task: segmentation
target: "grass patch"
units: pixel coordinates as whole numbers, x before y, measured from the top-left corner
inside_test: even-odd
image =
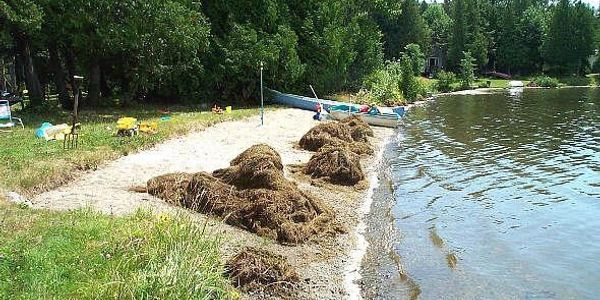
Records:
[[[475,85],[477,86],[481,86],[486,85],[489,80],[490,84],[489,88],[508,88],[509,86],[509,82],[515,80],[521,81],[526,85],[530,82],[529,80],[515,79],[509,79],[511,80],[505,79],[495,79],[481,78],[477,80],[476,79]]]
[[[70,123],[69,113],[57,108],[50,112],[36,113],[28,111],[15,112],[14,115],[22,118],[26,126],[25,130],[15,128],[8,132],[0,133],[0,160],[7,163],[0,164],[0,189],[15,191],[27,195],[43,192],[68,182],[80,171],[94,169],[100,164],[138,150],[150,147],[167,139],[209,126],[219,122],[244,118],[257,114],[259,109],[244,109],[234,110],[231,114],[219,115],[206,112],[202,113],[191,107],[172,108],[170,115],[172,119],[168,121],[160,121],[161,116],[160,107],[153,105],[145,105],[132,108],[86,110],[80,111],[80,121],[82,125],[79,137],[79,148],[75,150],[63,150],[61,141],[49,142],[35,137],[34,131],[43,122],[49,122],[53,124]],[[159,121],[159,132],[154,135],[141,135],[130,138],[116,138],[116,120],[124,116],[136,117],[140,121]]]
[[[208,236],[201,227],[184,218],[177,218],[164,214],[155,216],[141,210],[129,217],[112,217],[86,210],[67,212],[56,212],[41,210],[32,210],[0,201],[0,279],[0,299],[213,299],[230,297],[236,293],[228,284],[223,275],[224,270],[219,255],[219,240]]]

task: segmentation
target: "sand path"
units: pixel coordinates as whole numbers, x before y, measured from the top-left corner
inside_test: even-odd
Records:
[[[39,195],[32,199],[33,207],[66,210],[88,207],[107,213],[121,215],[131,213],[141,207],[157,210],[172,209],[163,202],[146,194],[133,193],[128,191],[129,186],[143,185],[153,177],[172,172],[193,172],[204,171],[211,172],[216,169],[228,166],[230,161],[244,150],[257,143],[267,143],[280,153],[284,164],[294,164],[308,161],[311,152],[294,149],[293,145],[317,122],[312,120],[312,112],[293,109],[282,109],[265,113],[265,125],[260,127],[260,117],[256,116],[244,120],[221,123],[201,131],[192,133],[185,136],[167,141],[151,149],[126,156],[111,162],[97,170],[88,172],[66,186]]]
[[[367,191],[344,187],[320,187],[299,179],[294,179],[302,189],[322,199],[333,211],[337,219],[347,225],[349,232],[314,243],[306,243],[292,247],[279,244],[250,232],[225,224],[216,219],[171,206],[149,194],[129,192],[129,187],[143,185],[153,177],[172,172],[187,172],[212,171],[219,168],[227,167],[232,159],[251,146],[260,143],[267,143],[280,154],[284,165],[306,163],[314,154],[294,147],[305,133],[318,123],[312,120],[313,113],[295,109],[282,109],[266,113],[265,126],[260,126],[260,117],[217,124],[204,130],[165,142],[151,149],[117,159],[94,171],[87,172],[66,186],[39,195],[31,200],[33,207],[66,210],[88,207],[108,214],[123,215],[133,213],[139,208],[147,208],[155,212],[169,211],[175,214],[186,213],[201,222],[206,221],[210,232],[224,237],[221,249],[225,259],[245,246],[255,246],[282,255],[295,267],[302,279],[298,285],[293,298],[302,299],[360,299],[360,291],[355,281],[360,278],[358,271],[365,245],[356,229],[369,204],[365,199]],[[380,151],[394,130],[374,127],[375,136],[372,140],[374,147]],[[362,158],[363,169],[373,181],[379,157],[373,156]],[[241,299],[255,299],[270,298],[260,294],[244,295]]]

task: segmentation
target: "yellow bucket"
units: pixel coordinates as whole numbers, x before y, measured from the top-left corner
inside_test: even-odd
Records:
[[[226,106],[226,113],[232,113],[232,106]]]

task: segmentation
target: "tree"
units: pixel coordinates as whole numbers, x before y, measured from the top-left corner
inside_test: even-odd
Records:
[[[401,73],[400,88],[405,99],[409,102],[413,102],[418,99],[419,93],[419,83],[413,74],[413,63],[408,55],[404,53],[400,60],[400,69]]]
[[[39,6],[33,1],[29,0],[6,0],[0,2],[0,25],[9,33],[13,40],[16,53],[18,56],[18,61],[22,66],[29,97],[34,106],[40,105],[43,99],[43,92],[33,58],[32,47],[32,37],[38,33],[41,27],[43,16],[43,12]]]
[[[429,35],[427,26],[421,14],[420,8],[417,0],[406,0],[402,2],[401,13],[398,20],[398,48],[403,49],[410,44],[418,44],[422,50],[428,51],[430,47],[429,42]]]
[[[430,39],[432,46],[436,46],[442,49],[446,49],[449,41],[450,32],[452,24],[452,20],[446,13],[442,5],[436,4],[428,5],[426,11],[423,13],[423,17],[429,29]]]
[[[547,62],[553,71],[560,74],[575,73],[582,73],[585,59],[593,53],[593,12],[590,7],[578,1],[574,6],[569,0],[559,0],[554,9],[548,29],[548,33],[544,45],[544,57]]]
[[[387,58],[391,58],[398,57],[406,46],[411,43],[418,44],[426,53],[429,49],[429,33],[425,22],[420,12],[420,7],[417,0],[404,0],[401,5],[399,15],[391,15],[384,19],[381,25],[384,34],[385,42],[385,53]]]
[[[419,44],[410,44],[405,47],[405,53],[411,63],[412,74],[415,76],[419,76],[423,72],[425,65],[425,60],[426,62],[425,56],[421,50]]]
[[[474,69],[476,65],[475,62],[475,58],[473,58],[470,52],[466,51],[467,52],[463,52],[463,57],[460,64],[460,79],[462,88],[470,89],[475,81]]]
[[[576,61],[576,67],[575,74],[584,75],[587,60],[590,55],[594,54],[594,34],[596,22],[593,9],[588,5],[579,1],[575,3],[573,10],[573,23],[572,27],[574,31],[572,36],[573,40],[573,50]]]
[[[448,56],[449,63],[451,68],[456,68],[459,64],[463,51],[469,51],[475,60],[477,66],[482,67],[488,63],[488,51],[489,41],[486,34],[485,24],[482,16],[483,8],[479,0],[456,0],[452,2],[452,14],[453,18],[452,33],[449,49]]]

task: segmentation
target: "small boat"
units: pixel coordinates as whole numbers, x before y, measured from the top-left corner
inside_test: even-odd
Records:
[[[379,111],[361,112],[359,106],[353,105],[338,105],[336,106],[331,106],[329,109],[329,113],[334,119],[338,120],[342,120],[346,118],[354,115],[360,117],[364,121],[369,124],[374,126],[389,127],[393,128],[397,127],[401,116],[393,111],[386,110],[385,108],[377,108]]]
[[[330,100],[313,98],[309,97],[295,95],[282,93],[277,91],[271,90],[273,97],[273,101],[280,104],[296,108],[313,111],[316,111],[317,104],[321,104],[323,109],[328,112],[332,106],[346,105],[347,106],[356,106],[353,104],[349,103]],[[400,116],[400,117],[404,115],[405,111],[405,106],[399,106],[397,107],[380,107],[380,110],[392,112]]]

